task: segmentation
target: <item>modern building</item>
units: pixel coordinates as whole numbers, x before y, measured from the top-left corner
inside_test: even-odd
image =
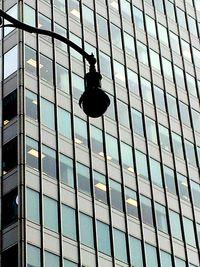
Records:
[[[96,119],[87,118],[78,105],[79,98],[84,90],[84,75],[89,67],[82,56],[61,42],[46,36],[37,35],[6,27],[1,29],[1,88],[0,92],[1,110],[1,247],[1,267],[73,267],[77,266],[96,267],[200,267],[200,88],[200,0],[35,0],[2,0],[0,7],[9,14],[33,26],[54,31],[69,38],[88,52],[96,55],[99,69],[103,77],[102,87],[110,97],[111,105],[103,117]]]

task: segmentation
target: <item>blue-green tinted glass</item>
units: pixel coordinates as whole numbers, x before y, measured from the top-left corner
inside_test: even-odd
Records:
[[[148,171],[147,162],[147,158],[145,154],[137,150],[135,152],[136,157],[136,161],[137,173],[138,175],[148,179]]]
[[[45,260],[45,267],[59,267],[60,265],[59,260],[59,256],[56,255],[49,252],[45,251],[45,256],[44,254]]]
[[[141,206],[142,212],[142,219],[145,224],[148,224],[152,226],[154,225],[153,220],[152,208],[152,204],[150,199],[146,197],[141,195],[140,197],[141,201],[142,208]]]
[[[41,118],[42,124],[43,124],[49,128],[54,130],[55,128],[55,117],[54,104],[47,100],[43,98],[41,98]]]
[[[17,71],[18,65],[18,46],[15,46],[6,53],[4,55],[4,79],[5,79],[9,76],[16,71]]]
[[[83,78],[79,76],[74,73],[72,73],[72,84],[73,94],[74,98],[79,99],[82,94],[84,91],[84,80]]]
[[[102,130],[101,130],[98,128],[91,125],[90,129],[91,141],[91,147],[93,152],[99,154],[97,155],[102,155],[102,152],[104,155],[103,140]]]
[[[193,200],[194,205],[200,208],[200,196],[199,198],[200,194],[200,184],[197,183],[192,181],[192,180],[190,181],[192,194]]]
[[[120,124],[128,128],[130,128],[129,116],[128,105],[123,102],[119,100],[117,101],[118,109],[118,117]]]
[[[88,146],[88,138],[87,127],[87,123],[83,120],[77,117],[75,117],[74,120],[75,130],[74,128],[75,132],[75,141],[76,143],[84,146]]]
[[[167,191],[175,195],[176,195],[175,177],[174,170],[173,170],[170,168],[166,166],[163,166],[164,174],[164,176],[166,188]]]
[[[27,218],[34,222],[39,223],[40,221],[40,208],[39,197],[39,193],[31,189],[27,188]]]
[[[137,267],[142,267],[144,266],[143,261],[142,249],[141,245],[141,241],[131,236],[130,236],[129,240],[130,242],[130,246],[131,262],[132,266]]]
[[[177,177],[179,190],[180,198],[186,201],[190,201],[189,193],[188,188],[188,181],[187,177],[186,177],[179,173],[177,173]]]
[[[118,147],[118,143],[116,138],[106,133],[106,145],[107,159],[112,161],[113,162],[118,164],[119,160],[119,154]]]
[[[75,211],[74,209],[69,207],[65,205],[62,205],[62,223],[63,235],[67,236],[67,237],[72,239],[75,240],[77,239],[76,228],[76,216]]]
[[[86,194],[91,195],[91,191],[90,176],[89,168],[79,163],[77,163],[77,170],[78,186],[78,190]]]
[[[26,161],[27,165],[37,170],[38,170],[39,158],[39,151],[38,153],[39,147],[38,142],[28,137],[26,137]]]
[[[73,160],[70,158],[62,154],[60,154],[60,175],[62,183],[63,183],[73,188],[74,186],[74,177],[73,164]]]
[[[145,244],[146,257],[147,267],[150,267],[155,266],[153,267],[158,267],[158,262],[156,248],[148,244]]]
[[[134,109],[131,109],[132,122],[134,130],[134,132],[142,136],[144,136],[144,129],[143,124],[142,113]]]
[[[57,232],[58,232],[58,208],[57,201],[54,200],[48,197],[44,196],[43,198],[44,202],[44,226],[48,228]]]
[[[157,222],[157,226],[159,230],[167,233],[168,231],[167,219],[165,218],[167,218],[166,215],[166,211],[165,207],[157,203],[155,203],[156,215]]]
[[[127,209],[127,214],[136,218],[138,218],[138,204],[137,199],[136,192],[126,187],[125,190],[126,205]]]
[[[71,261],[64,259],[64,267],[78,267],[78,264],[75,263]]]
[[[170,219],[170,223],[172,235],[175,239],[176,238],[180,240],[182,240],[181,224],[180,223],[180,215],[177,213],[171,210],[169,211]]]
[[[171,255],[170,254],[166,252],[161,250],[160,252],[161,260],[161,266],[164,267],[174,267],[172,266],[172,262]]]
[[[123,232],[119,230],[114,228],[113,230],[114,238],[114,248],[115,258],[123,262],[127,262],[127,251],[126,242],[125,233],[123,233]]]
[[[151,158],[150,159],[150,167],[151,179],[154,184],[160,187],[163,187],[162,177],[161,170],[160,162],[157,161]]]
[[[30,118],[34,119],[36,122],[38,119],[38,113],[37,98],[37,94],[34,93],[28,90],[26,90],[26,115]]]
[[[194,229],[193,221],[185,217],[183,217],[183,221],[184,231],[186,243],[194,247],[196,247],[196,242],[195,238]]]
[[[69,77],[68,70],[62,66],[58,64],[56,64],[56,85],[58,89],[68,94],[69,94]]]
[[[186,265],[185,261],[176,257],[175,258],[175,263],[176,267],[186,267]]]
[[[30,267],[41,267],[41,262],[40,255],[41,257],[40,250],[40,249],[36,247],[29,244],[27,246],[27,266]]]
[[[123,142],[121,142],[121,150],[122,164],[123,168],[127,169],[128,171],[132,173],[134,172],[133,157],[133,153],[132,149],[133,150],[131,146]]]
[[[69,112],[59,107],[58,108],[58,130],[60,134],[67,138],[71,139],[71,117]]]
[[[93,172],[93,176],[95,191],[95,196],[96,200],[97,200],[106,204],[107,204],[107,189],[106,180],[105,176],[95,171]]]
[[[82,213],[80,213],[80,231],[81,243],[85,245],[93,248],[94,246],[94,241],[93,226],[93,222],[91,217],[86,215]]]
[[[45,174],[51,177],[56,178],[57,178],[56,161],[56,151],[44,145],[42,145],[42,168],[43,174]]]
[[[145,119],[146,126],[147,138],[147,139],[152,142],[156,144],[158,143],[157,136],[156,126],[155,121],[147,117]]]
[[[121,190],[121,184],[118,183],[113,180],[110,180],[110,185],[111,199],[111,203],[112,207],[118,210],[123,211],[122,193]]]
[[[98,249],[99,251],[108,255],[111,255],[110,237],[110,230],[108,225],[99,221],[97,221],[97,233],[98,245]]]

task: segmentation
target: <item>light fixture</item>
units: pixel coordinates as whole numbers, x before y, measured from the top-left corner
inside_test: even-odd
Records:
[[[116,1],[112,1],[110,5],[116,9],[117,11],[119,9],[118,4]]]
[[[98,154],[102,157],[105,158],[105,156],[103,152],[99,152]],[[112,160],[112,157],[108,155],[106,158],[108,159],[106,160]]]
[[[80,12],[76,9],[72,9],[70,13],[79,19],[80,19]]]
[[[83,143],[80,139],[76,138],[75,139],[75,143],[79,144]]]
[[[96,184],[95,187],[105,192],[107,191],[106,185],[99,182],[99,183]]]
[[[39,152],[36,150],[32,148],[32,149],[29,150],[28,153],[29,154],[32,156],[33,156],[37,158],[39,157]],[[45,156],[43,153],[41,157],[42,159],[45,158]]]
[[[122,81],[123,82],[125,82],[125,78],[124,75],[123,75],[120,73],[115,73],[115,78],[116,78]]]
[[[32,100],[32,102],[35,106],[36,105],[38,104],[36,100]]]
[[[3,122],[4,126],[8,124],[9,122],[9,120],[4,120]]]
[[[128,169],[127,170],[133,173],[134,173],[134,171],[133,167],[128,167]]]
[[[35,60],[31,58],[28,60],[27,59],[27,63],[35,68],[37,67],[37,63],[36,60]],[[39,65],[40,70],[43,66],[42,64],[39,64]]]
[[[137,205],[137,201],[132,198],[128,198],[126,201],[127,203],[133,206],[137,207],[138,203]]]

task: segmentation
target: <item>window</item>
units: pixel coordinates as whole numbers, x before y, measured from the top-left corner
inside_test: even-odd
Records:
[[[164,77],[168,79],[173,82],[173,76],[172,65],[171,61],[168,60],[163,57],[162,58],[162,63],[164,75]]]
[[[24,23],[28,24],[34,27],[36,26],[35,17],[35,10],[26,4],[24,4]]]
[[[27,267],[41,267],[41,253],[39,248],[31,245],[29,244],[27,244]]]
[[[61,153],[59,158],[60,160],[60,172],[61,182],[73,188],[74,188],[74,175],[73,160],[65,155],[62,154]]]
[[[172,96],[169,94],[167,94],[167,101],[168,107],[168,111],[170,115],[178,120],[178,116],[177,103],[176,98]]]
[[[163,206],[157,203],[155,203],[156,217],[158,230],[159,230],[163,232],[168,233],[168,229],[166,212],[166,208]]]
[[[3,97],[2,106],[3,106],[2,110],[2,114],[3,124],[4,126],[8,124],[10,121],[11,120],[17,116],[17,90],[14,90],[13,92],[8,95],[4,98]]]
[[[176,257],[175,258],[175,263],[176,267],[186,267],[186,265],[185,261]]]
[[[191,50],[190,47],[189,43],[188,43],[182,39],[181,38],[181,42],[182,54],[185,59],[191,62],[192,62]],[[200,53],[197,53],[196,56],[193,49],[193,51],[194,55],[193,55],[195,66],[197,62],[197,66],[199,65],[200,67],[200,61],[197,59],[195,57],[200,55]],[[197,49],[196,51],[198,51]]]
[[[92,152],[93,152],[100,155],[103,153],[104,156],[103,138],[103,134],[101,129],[100,131],[100,129],[95,127],[92,125],[90,125],[90,129],[91,143]]]
[[[152,245],[146,243],[145,245],[146,257],[147,267],[153,267],[151,266],[158,267],[158,263],[157,254],[156,248],[154,246],[150,246]]]
[[[82,94],[84,91],[84,80],[83,78],[79,76],[74,73],[72,73],[72,84],[73,94],[74,98],[79,99]]]
[[[164,165],[163,167],[164,175],[165,182],[166,188],[167,191],[175,195],[176,195],[175,177],[174,171],[170,168]]]
[[[44,145],[42,145],[42,168],[43,174],[47,175],[53,178],[57,178],[56,163],[56,151],[53,149]]]
[[[88,28],[93,32],[95,31],[94,28],[94,14],[92,10],[86,6],[84,5],[82,5],[82,13],[84,26]]]
[[[44,206],[43,210],[44,214],[44,227],[45,227],[56,232],[58,232],[58,206],[57,201],[56,201],[53,199],[46,196],[43,196],[43,200]],[[45,266],[48,267],[48,266],[49,265]]]
[[[64,37],[67,37],[67,33],[66,29],[56,23],[54,23],[54,31]],[[68,53],[68,48],[66,44],[60,41],[55,39],[55,41],[56,47],[57,47],[63,51],[63,52]]]
[[[64,267],[78,267],[78,264],[75,263],[71,261],[64,259]]]
[[[164,267],[172,267],[172,259],[170,254],[166,252],[161,250],[160,252],[161,262],[161,266]]]
[[[186,72],[186,76],[187,88],[188,92],[194,96],[197,97],[197,88],[195,78],[191,75],[187,73]]]
[[[121,3],[121,10],[123,18],[129,20],[131,23],[132,21],[131,6],[129,2],[126,0],[122,0],[120,1]]]
[[[180,46],[179,37],[175,34],[173,32],[169,31],[169,33],[171,48],[172,50],[180,55],[181,54],[180,50]]]
[[[112,79],[111,67],[111,63],[110,58],[109,56],[100,51],[99,53],[99,57],[100,63],[101,74],[104,75],[109,78]]]
[[[38,119],[38,105],[37,94],[34,93],[28,90],[26,90],[26,115],[31,118],[35,120],[36,122]]]
[[[6,13],[16,19],[18,18],[18,4],[15,4],[15,5],[11,7],[7,12],[6,10]],[[10,27],[5,27],[4,30],[4,37],[14,30],[14,28]],[[6,20],[4,20],[4,25],[7,24],[8,24],[11,23]],[[25,7],[28,5],[24,5]],[[26,11],[26,8],[25,9]],[[31,16],[30,17],[31,19]],[[30,21],[29,22],[30,24]]]
[[[99,36],[100,36],[107,40],[108,40],[108,24],[107,19],[106,19],[98,14],[96,15],[97,21],[98,32]]]
[[[118,183],[113,180],[110,179],[110,188],[111,202],[111,206],[116,209],[122,212],[123,212],[123,206],[122,195],[122,191],[121,184]]]
[[[98,251],[99,251],[108,255],[111,255],[111,251],[110,236],[110,230],[108,225],[102,222],[97,220],[97,235],[98,247]]]
[[[56,255],[49,252],[45,251],[44,255],[45,261],[45,266],[43,267],[59,267],[60,265],[60,263],[59,256]]]
[[[119,230],[114,228],[113,230],[114,240],[114,250],[115,258],[123,262],[127,262],[127,253],[126,240],[125,233]]]
[[[71,32],[70,33],[70,40],[75,43],[80,47],[82,47],[82,42],[81,38]],[[70,48],[70,54],[72,57],[73,58],[74,58],[82,62],[82,55],[75,50],[76,49]]]
[[[56,64],[56,87],[60,90],[68,94],[69,94],[69,74],[67,69],[62,66],[58,64]]]
[[[18,162],[17,143],[17,137],[7,143],[3,145],[2,150],[2,164],[3,174],[5,174],[9,171],[16,167]]]
[[[164,9],[163,2],[162,2],[159,0],[154,0],[154,3],[156,10],[161,11],[159,12],[164,13]]]
[[[78,185],[78,189],[79,191],[88,195],[91,195],[91,190],[90,177],[90,173],[89,168],[83,165],[84,164],[77,163],[77,173]]]
[[[140,240],[135,238],[136,237],[129,236],[130,247],[131,261],[132,266],[138,267],[142,267],[144,266],[143,261],[143,256],[141,242]]]
[[[40,222],[40,204],[39,193],[36,191],[29,188],[28,187],[26,191],[27,195],[27,218],[32,221],[39,224]]]
[[[147,80],[142,77],[141,78],[141,85],[142,95],[143,99],[152,104],[153,103],[152,90],[151,83]]]
[[[196,158],[195,154],[194,145],[190,142],[186,140],[184,140],[186,153],[186,156],[188,163],[194,166],[196,166]]]
[[[62,225],[63,235],[71,239],[76,240],[77,240],[77,236],[76,229],[77,229],[76,222],[76,214],[74,209],[63,204],[62,205]]]
[[[28,137],[26,137],[26,161],[27,165],[35,169],[36,170],[38,170],[39,162],[39,154],[38,150],[39,150],[38,142],[33,139],[32,139]]]
[[[115,25],[111,23],[110,26],[111,32],[111,36],[112,44],[116,46],[121,49],[122,49],[122,44],[121,33],[121,29]]]
[[[134,22],[135,26],[143,30],[144,32],[144,25],[143,12],[139,9],[134,6],[133,5],[133,10]]]
[[[159,130],[160,143],[162,148],[170,152],[171,150],[171,148],[169,136],[169,132],[168,128],[165,127],[159,124],[158,126]]]
[[[53,130],[55,129],[55,117],[54,104],[47,100],[43,98],[41,98],[41,120],[42,124],[43,124],[49,128]]]
[[[57,113],[58,111],[57,117],[58,115],[58,128],[59,134],[60,134],[65,137],[69,139],[71,139],[72,138],[71,133],[71,114],[67,111],[59,107],[58,106]]]
[[[18,67],[18,46],[16,45],[7,52],[4,55],[4,79],[5,79],[9,76],[16,71],[17,71]]]
[[[166,106],[165,102],[164,91],[160,88],[155,85],[154,85],[153,89],[154,88],[155,101],[156,107],[160,109],[165,112],[166,112]]]
[[[148,224],[152,226],[154,226],[153,217],[152,208],[152,204],[150,199],[146,197],[141,195],[140,197],[141,201],[141,207],[142,215],[142,219],[143,223]]]
[[[171,210],[169,212],[171,230],[172,234],[173,237],[178,239],[181,240],[182,240],[182,234],[181,229],[180,216],[179,214]]]
[[[156,71],[160,73],[161,73],[160,58],[158,53],[151,49],[150,50],[150,59],[152,68]]]
[[[187,16],[188,24],[189,28],[189,32],[197,37],[198,37],[198,35],[196,21],[195,19],[188,15]]]
[[[54,6],[58,9],[63,12],[65,12],[65,0],[54,0]]]
[[[53,83],[53,65],[52,60],[46,57],[47,56],[40,55],[40,75],[41,79],[48,83],[52,85]]]
[[[18,205],[19,201],[18,197],[18,193],[17,189],[15,189],[13,190],[2,197],[2,224],[3,228],[4,228],[16,222],[18,218]]]
[[[146,155],[143,153],[137,150],[135,152],[136,157],[136,161],[137,173],[138,175],[143,177],[144,178],[148,179],[149,175],[148,174],[147,159]]]
[[[71,18],[72,18],[78,21],[79,23],[80,21],[80,10],[79,1],[77,0],[71,0],[67,3],[69,3],[69,11],[68,11]]]
[[[107,204],[107,189],[106,180],[105,176],[95,171],[93,171],[94,188],[95,192],[95,199],[106,204]]]
[[[107,159],[113,162],[114,163],[118,164],[119,160],[119,159],[118,142],[116,138],[106,133],[105,138],[106,136],[106,145]],[[104,156],[103,154],[102,156]]]
[[[31,74],[35,76],[36,76],[37,65],[36,56],[36,51],[33,49],[27,46],[25,46],[25,71],[26,71]],[[43,67],[42,66],[40,63],[39,68]]]
[[[157,35],[156,31],[155,20],[150,17],[151,16],[145,15],[146,25],[147,33],[154,37],[156,39],[157,39]]]
[[[185,234],[186,243],[194,247],[196,247],[196,243],[194,230],[194,226],[193,221],[185,217],[183,217],[184,235]]]
[[[199,199],[200,193],[200,184],[197,183],[192,181],[191,179],[190,181],[191,189],[193,201],[193,204],[199,208],[200,208],[200,197]]]
[[[151,119],[147,117],[145,119],[146,125],[147,139],[152,142],[156,144],[158,143],[157,140],[157,133],[156,128],[155,121],[154,121]]]
[[[130,172],[134,173],[133,156],[133,154],[132,147],[123,142],[121,142],[121,150],[122,164],[123,168],[127,169]]]
[[[128,128],[130,128],[129,118],[129,114],[128,105],[123,102],[119,100],[117,100],[118,110],[118,117],[120,124]]]
[[[138,60],[142,63],[148,66],[149,66],[149,62],[147,54],[147,46],[142,43],[138,41],[137,42],[137,46],[138,56]]]
[[[138,74],[127,68],[128,84],[129,91],[137,95],[139,95],[139,91],[138,78]]]
[[[127,210],[127,214],[134,217],[138,219],[138,204],[137,199],[136,192],[126,187],[125,190],[126,206]]]
[[[168,47],[169,47],[169,40],[167,30],[164,26],[159,23],[157,23],[157,25],[159,40],[160,42]]]
[[[172,132],[171,134],[172,138],[173,147],[175,156],[179,157],[183,159],[183,147],[181,135],[180,137],[179,135]]]
[[[174,21],[176,21],[175,15],[174,4],[169,1],[167,1],[165,2],[166,6],[166,11],[167,15],[166,13],[167,17],[168,17]]]
[[[134,132],[142,136],[144,136],[144,132],[143,123],[142,113],[132,108],[131,111],[132,118],[132,122],[134,130]]]
[[[185,88],[185,76],[183,70],[175,65],[174,66],[174,70],[176,85],[178,87],[180,87],[185,90],[186,86]]]
[[[190,127],[191,127],[190,117],[189,114],[189,110],[187,105],[180,101],[179,102],[180,112],[182,123]]]
[[[186,20],[185,16],[185,12],[180,9],[177,7],[176,9],[177,15],[178,25],[186,29],[187,29]]]
[[[135,57],[135,45],[134,40],[132,36],[125,32],[123,32],[124,36],[124,41],[125,49],[126,53],[127,53],[132,56]]]
[[[151,179],[153,183],[162,188],[163,186],[162,175],[161,171],[161,167],[160,162],[157,161],[152,158],[150,158],[150,167]]]
[[[180,198],[186,201],[188,201],[191,199],[189,198],[188,183],[187,178],[179,173],[177,173],[177,177],[179,190]]]
[[[115,81],[121,85],[121,86],[125,87],[125,81],[126,81],[125,77],[125,73],[124,66],[120,63],[115,60],[113,61],[114,65],[114,69]]]
[[[80,235],[81,243],[89,247],[94,248],[94,243],[93,226],[93,221],[91,217],[85,214],[81,213],[80,214]]]
[[[75,136],[75,143],[80,145],[87,146],[88,146],[88,138],[87,127],[87,123],[83,120],[75,116],[74,118]]]

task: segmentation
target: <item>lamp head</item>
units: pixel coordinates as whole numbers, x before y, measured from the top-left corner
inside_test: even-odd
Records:
[[[105,112],[110,104],[110,100],[108,96],[101,88],[101,81],[102,77],[100,73],[93,70],[91,71],[85,75],[85,91],[82,95],[79,101],[79,105],[83,110],[86,115],[90,117],[95,118],[102,116]]]

